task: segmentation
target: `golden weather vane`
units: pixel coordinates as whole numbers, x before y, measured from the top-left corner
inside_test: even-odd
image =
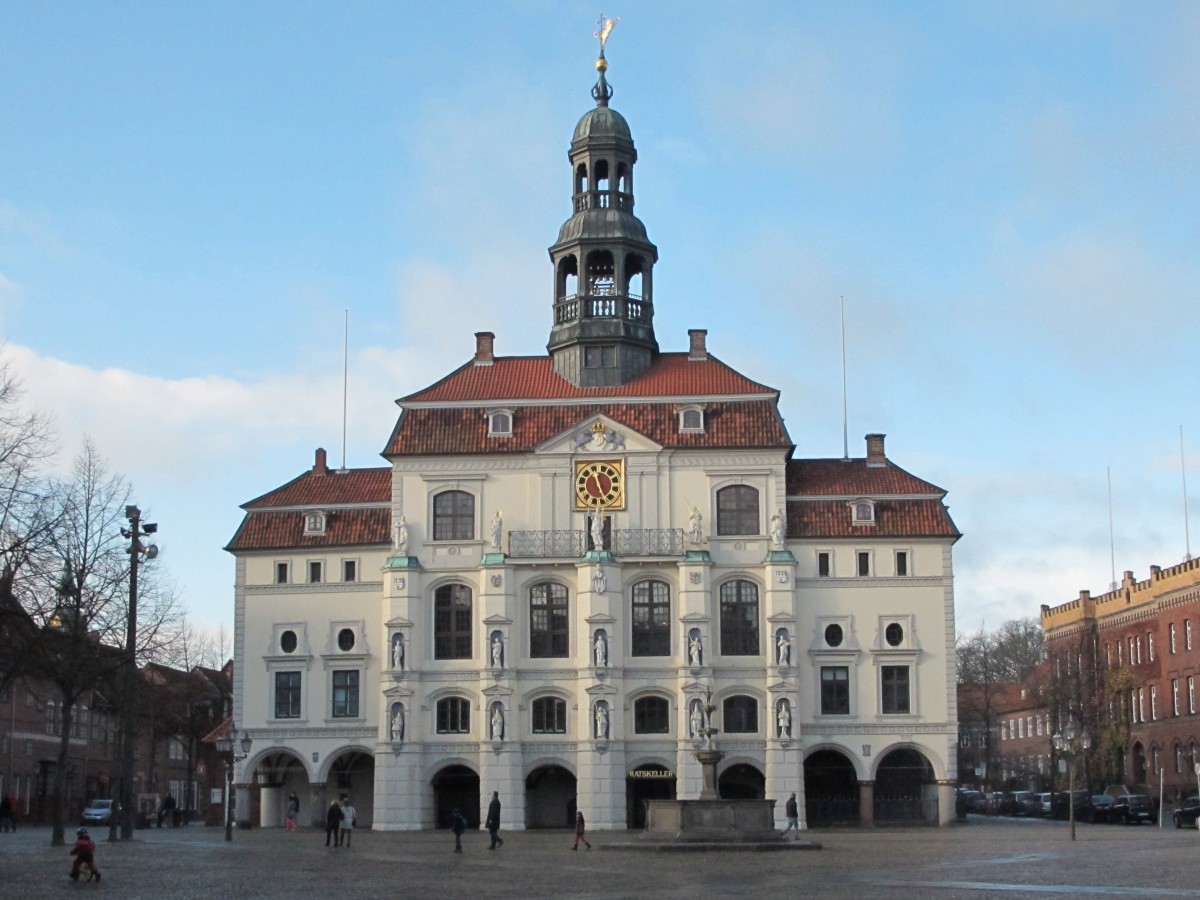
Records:
[[[601,13],[598,23],[600,27],[593,35],[599,40],[600,46],[600,54],[603,58],[605,46],[611,32],[619,21],[619,17],[610,19]]]

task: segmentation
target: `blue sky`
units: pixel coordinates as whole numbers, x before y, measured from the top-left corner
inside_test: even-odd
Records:
[[[782,390],[782,411],[800,456],[842,455],[838,296],[845,297],[851,454],[862,455],[865,432],[886,432],[892,461],[941,486],[964,537],[954,552],[959,630],[990,626],[1108,587],[1110,558],[1106,470],[1111,467],[1116,571],[1179,563],[1186,552],[1182,473],[1189,475],[1190,512],[1200,514],[1200,431],[1194,398],[1200,330],[1200,4],[1037,1],[967,3],[659,2],[604,8],[621,19],[608,44],[613,105],[629,119],[638,148],[637,209],[661,255],[655,274],[657,336],[663,350],[685,349],[687,328],[708,328],[710,351],[748,375]],[[163,557],[198,625],[232,624],[233,559],[221,550],[241,520],[239,505],[309,468],[317,445],[341,463],[343,310],[350,319],[348,466],[376,466],[397,412],[392,400],[435,380],[471,356],[475,330],[494,330],[498,354],[543,353],[551,322],[549,247],[570,210],[567,147],[575,121],[592,105],[597,7],[576,2],[446,3],[0,3],[0,320],[7,357],[26,382],[28,402],[54,414],[67,468],[85,433],[135,486],[135,499],[159,525]]]

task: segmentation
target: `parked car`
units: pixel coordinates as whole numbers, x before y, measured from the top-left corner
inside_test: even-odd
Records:
[[[1073,793],[1074,817],[1076,821],[1085,821],[1091,819],[1092,797],[1086,789],[1078,789]],[[1068,791],[1054,792],[1051,802],[1052,818],[1064,820],[1070,818],[1072,798]]]
[[[1015,816],[1035,816],[1040,815],[1040,801],[1035,793],[1031,791],[1014,791],[1011,795],[1011,808],[1008,814]]]
[[[1172,817],[1176,828],[1190,827],[1195,828],[1200,828],[1197,823],[1200,818],[1200,796],[1192,796],[1185,799],[1180,806],[1173,811]]]
[[[1095,823],[1110,823],[1118,821],[1114,814],[1115,804],[1115,797],[1105,794],[1091,796],[1091,815],[1090,820]]]
[[[1148,823],[1153,823],[1155,817],[1153,807],[1149,797],[1144,794],[1127,794],[1116,798],[1113,809],[1113,813],[1116,819],[1124,824],[1139,824],[1144,821]]]
[[[96,799],[91,801],[83,811],[80,824],[86,825],[106,825],[110,824],[113,811],[114,801],[110,799]]]
[[[981,791],[970,789],[960,789],[958,793],[958,803],[963,812],[980,813],[984,812],[985,797]]]

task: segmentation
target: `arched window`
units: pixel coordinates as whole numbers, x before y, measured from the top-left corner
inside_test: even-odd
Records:
[[[438,701],[436,707],[436,732],[442,734],[466,734],[470,732],[470,704],[467,699],[459,697],[449,697]]]
[[[541,697],[532,702],[532,730],[534,734],[566,734],[566,704],[563,699],[555,697]]]
[[[530,590],[530,655],[534,658],[565,658],[569,656],[569,634],[568,597],[566,588],[559,584],[546,582],[534,585]]]
[[[459,584],[448,584],[437,588],[434,595],[434,629],[435,659],[470,659],[473,655],[472,630],[472,592],[467,586]]]
[[[670,730],[670,706],[668,701],[661,697],[643,697],[634,702],[634,731],[638,734],[667,734]]]
[[[575,193],[581,193],[586,190],[588,186],[587,181],[587,167],[585,163],[580,163],[576,169],[575,178]]]
[[[632,638],[631,643],[633,656],[669,656],[671,639],[670,608],[670,586],[661,581],[647,580],[636,583],[632,590]]]
[[[758,733],[758,703],[754,697],[742,695],[725,698],[723,705],[723,717],[722,722],[724,733]]]
[[[439,493],[434,498],[433,523],[433,537],[434,541],[455,540],[471,540],[475,537],[474,518],[474,496],[464,491],[451,490]]]
[[[732,580],[720,585],[720,632],[721,654],[727,656],[758,655],[760,651],[759,634],[759,609],[757,584],[744,580]]]
[[[733,485],[717,491],[717,535],[755,535],[760,533],[758,492],[755,488],[743,485]]]

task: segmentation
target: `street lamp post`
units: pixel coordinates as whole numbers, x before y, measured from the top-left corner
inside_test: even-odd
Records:
[[[1089,751],[1091,744],[1090,737],[1085,730],[1077,742],[1074,720],[1072,719],[1067,725],[1065,732],[1056,732],[1052,738],[1053,745],[1068,766],[1069,782],[1068,804],[1070,827],[1070,837],[1071,841],[1076,841],[1075,818],[1074,784],[1075,761],[1080,754]]]
[[[236,726],[231,718],[229,732],[216,739],[217,752],[228,755],[226,762],[227,773],[226,778],[226,810],[225,841],[232,841],[233,821],[234,812],[233,795],[234,769],[237,762],[248,757],[253,741],[244,730],[241,740],[235,742]],[[240,744],[241,755],[237,755],[236,751]]]

